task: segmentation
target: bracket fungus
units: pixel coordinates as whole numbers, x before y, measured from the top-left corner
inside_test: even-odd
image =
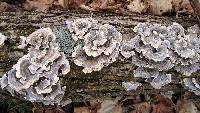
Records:
[[[132,57],[132,63],[136,65],[136,66],[148,68],[153,69],[160,71],[167,71],[172,68],[178,72],[179,72],[187,76],[189,76],[194,72],[196,72],[200,68],[199,64],[200,58],[199,53],[200,53],[199,49],[200,45],[199,28],[197,25],[195,25],[191,27],[186,31],[181,25],[177,23],[173,23],[172,25],[166,26],[159,24],[142,23],[138,23],[134,28],[134,37],[127,41],[123,41],[123,43],[120,49],[120,53],[126,58],[128,58]]]
[[[123,57],[128,58],[132,58],[132,63],[138,67],[134,72],[134,76],[137,77],[145,78],[146,82],[150,82],[150,83],[154,88],[159,89],[163,86],[171,82],[171,74],[167,74],[166,70],[167,71],[173,68],[175,71],[179,72],[184,75],[189,76],[200,69],[199,60],[200,62],[200,50],[199,52],[200,42],[199,29],[198,25],[194,25],[186,30],[178,23],[173,23],[172,25],[166,26],[159,24],[142,23],[138,23],[134,28],[134,37],[127,41],[123,41],[122,45],[120,48],[120,52]],[[189,84],[188,80],[184,79],[184,83]],[[193,88],[188,88],[191,89]]]
[[[69,26],[67,26],[70,32],[73,33],[72,36],[75,41],[77,41],[79,39],[84,39],[84,35],[86,35],[88,31],[92,28],[98,27],[97,26],[98,21],[91,18],[79,18],[81,19],[76,19],[72,22],[70,21],[66,21],[66,24]]]
[[[114,62],[118,56],[119,52],[119,48],[122,40],[122,36],[120,32],[118,32],[116,28],[114,26],[107,24],[101,24],[99,23],[95,20],[91,18],[88,18],[84,19],[79,19],[75,20],[72,22],[68,22],[68,26],[72,34],[73,39],[79,44],[74,48],[72,55],[74,63],[79,66],[83,66],[84,67],[83,72],[86,73],[90,73],[93,71],[98,71],[102,69],[105,66],[109,65],[109,64]]]
[[[184,78],[183,81],[183,83],[182,83],[184,87],[190,91],[195,93],[196,95],[200,95],[200,84],[198,79],[194,78]]]
[[[152,81],[150,82],[151,86],[155,88],[156,89],[160,89],[161,87],[166,85],[167,84],[171,83],[172,79],[171,81],[171,74],[160,73],[158,76],[154,77]]]
[[[22,36],[20,36],[20,42],[18,46],[16,46],[20,49],[23,49],[27,46],[26,37]]]
[[[144,67],[153,69],[157,69],[160,71],[171,69],[174,65],[173,64],[170,60],[169,58],[170,52],[170,42],[163,37],[166,35],[167,35],[168,31],[164,29],[167,27],[162,27],[162,26],[158,24],[152,25],[143,23],[139,23],[134,29],[135,35],[134,33],[135,36],[128,41],[124,41],[120,49],[120,53],[126,58],[128,57],[132,57],[132,63],[140,67]]]
[[[4,41],[8,38],[1,33],[0,34],[0,47],[4,45]]]
[[[131,81],[129,82],[122,82],[122,87],[124,87],[126,91],[136,90],[138,87],[142,85],[142,84],[138,82]]]
[[[138,67],[134,72],[134,77],[139,77],[147,79],[145,81],[150,83],[152,87],[156,88],[154,89],[159,89],[163,86],[167,85],[167,84],[171,83],[171,74],[167,74],[164,72],[160,72],[156,70],[146,68]]]
[[[32,102],[42,102],[46,105],[53,104],[60,104],[64,95],[65,89],[65,88],[60,86],[58,74],[62,73],[63,74],[67,74],[70,70],[70,65],[63,52],[60,52],[60,50],[59,46],[56,41],[56,37],[55,36],[50,28],[41,28],[28,36],[26,42],[30,45],[29,49],[28,54],[19,59],[16,65],[13,66],[11,70],[6,73],[1,79],[1,88],[6,89],[13,94],[19,94],[24,98]]]

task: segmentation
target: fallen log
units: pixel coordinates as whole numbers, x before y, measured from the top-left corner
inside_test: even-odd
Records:
[[[70,11],[56,11],[47,13],[31,12],[18,12],[20,13],[12,12],[5,12],[0,15],[0,31],[8,37],[8,39],[0,50],[0,73],[1,75],[11,69],[13,65],[17,62],[20,57],[27,53],[27,49],[20,49],[16,47],[19,45],[19,36],[27,36],[34,31],[42,27],[49,27],[53,29],[60,27],[66,26],[65,21],[74,19],[79,18],[91,17],[97,20],[101,23],[108,23],[114,26],[123,34],[123,38],[128,38],[132,36],[133,28],[136,24],[140,22],[159,23],[165,25],[169,25],[175,22],[180,24],[186,28],[195,24],[199,21],[193,17],[192,18],[182,17],[178,18],[172,17],[168,17],[154,16],[134,14],[125,14],[98,12],[71,11]],[[136,69],[134,65],[127,61],[118,61],[108,66],[97,72],[93,72],[89,74],[84,74],[81,67],[76,66],[72,61],[70,55],[67,55],[71,65],[71,72],[64,76],[60,76],[62,84],[66,86],[66,97],[71,98],[75,102],[82,102],[88,99],[95,98],[111,98],[125,95],[129,95],[146,94],[144,95],[153,94],[156,92],[161,92],[172,91],[176,94],[181,94],[188,91],[185,90],[180,83],[183,78],[186,78],[179,73],[173,72],[172,82],[158,90],[154,89],[150,84],[145,82],[144,79],[138,78],[134,78],[132,70]],[[137,89],[137,91],[126,91],[122,86],[122,81],[138,81],[143,84],[142,86]],[[197,102],[199,101],[198,96],[194,95],[190,97]],[[198,73],[196,73],[189,77],[198,77]]]

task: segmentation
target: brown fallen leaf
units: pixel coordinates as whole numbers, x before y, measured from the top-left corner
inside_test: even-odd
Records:
[[[194,11],[189,1],[190,0],[173,0],[172,3],[174,12],[178,13],[177,14],[176,16],[177,16],[181,13],[184,13],[190,15],[194,14]]]
[[[158,103],[160,104],[153,105],[153,109],[152,113],[174,113],[173,110],[173,108],[169,107],[162,103]]]
[[[162,15],[163,13],[170,12],[173,10],[172,1],[174,0],[150,0],[150,3],[149,12],[154,15]]]
[[[0,12],[3,12],[7,10],[8,6],[9,5],[5,2],[0,2]]]
[[[68,3],[69,10],[70,9],[81,9],[79,8],[84,9],[84,7],[86,11],[88,9],[89,11],[89,7],[85,4],[87,4],[89,0],[69,0]]]
[[[141,13],[145,13],[147,9],[149,6],[147,0],[130,0],[128,6],[127,4],[127,9],[132,12]]]
[[[110,113],[122,113],[123,110],[121,105],[118,104],[114,106],[114,108],[112,109],[112,112],[110,112]],[[108,113],[109,113],[109,112]]]
[[[169,12],[176,12],[178,14],[182,13],[191,15],[191,14],[195,13],[194,12],[189,2],[189,0],[128,0],[129,2],[130,3],[126,5],[127,9],[132,12],[139,13],[149,13],[155,15],[162,15]]]
[[[175,113],[174,110],[174,105],[172,101],[173,100],[168,99],[170,98],[165,97],[162,95],[156,95],[153,97],[154,101],[152,105],[153,111],[152,109],[152,113]]]
[[[92,110],[91,113],[122,113],[122,107],[120,103],[118,102],[119,98],[117,98],[114,100],[109,99],[105,100],[94,100],[90,101],[91,109]]]
[[[45,11],[58,9],[69,9],[70,7],[74,9],[78,9],[76,8],[79,7],[80,4],[84,4],[86,0],[26,0],[23,4],[24,9],[27,10],[33,10],[45,12]]]
[[[43,113],[44,109],[40,108],[33,108],[32,111],[34,113]]]
[[[115,102],[112,100],[103,100],[105,101],[101,102],[101,106],[100,109],[97,110],[97,113],[122,113],[122,109],[120,105],[119,105]]]
[[[55,113],[54,110],[50,109],[46,109],[41,113]]]
[[[91,110],[87,107],[76,107],[78,108],[74,108],[74,113],[91,113]]]
[[[135,110],[129,113],[151,113],[151,109],[152,109],[150,104],[146,102],[138,104],[135,105]]]
[[[176,105],[176,113],[200,113],[195,105],[192,101],[183,99],[179,99]]]
[[[44,11],[46,11],[50,9],[51,6],[52,8],[52,5],[54,1],[55,0],[26,0],[26,1],[23,5],[24,9],[29,10]]]
[[[64,9],[68,9],[69,5],[69,1],[71,0],[55,0],[54,3],[54,5],[59,6],[60,6]]]
[[[104,10],[115,11],[119,10],[122,6],[122,2],[116,2],[119,0],[93,0],[89,5],[89,7],[92,8],[90,9],[95,11]]]

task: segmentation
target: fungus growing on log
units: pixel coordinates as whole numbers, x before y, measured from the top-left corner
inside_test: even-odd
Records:
[[[23,49],[27,46],[26,37],[22,36],[20,36],[20,42],[18,46],[16,46],[20,49]]]
[[[183,81],[183,86],[190,91],[195,93],[196,95],[200,95],[200,86],[199,81],[195,78],[184,78]]]
[[[146,68],[138,67],[134,72],[134,77],[139,77],[147,79],[145,81],[150,83],[152,87],[156,88],[154,89],[159,89],[163,86],[165,86],[165,85],[170,83],[171,81],[171,74],[167,74],[163,72],[160,72],[156,70]]]
[[[150,82],[151,86],[155,88],[156,89],[160,89],[161,87],[166,85],[167,84],[171,83],[172,79],[171,81],[171,74],[160,73],[158,76],[154,77],[152,81]]]
[[[138,87],[142,85],[142,84],[138,82],[131,81],[129,82],[122,82],[122,86],[126,89],[126,91],[136,90]]]
[[[97,25],[98,21],[91,18],[79,18],[81,19],[77,19],[72,22],[68,21],[66,21],[66,22],[68,26],[69,31],[73,33],[72,36],[75,41],[77,41],[79,39],[84,39],[84,35],[88,34],[86,33],[89,32],[91,28],[92,28],[96,29],[94,28],[98,26]]]
[[[18,60],[17,64],[12,67],[12,69],[1,78],[1,88],[8,90],[12,95],[19,94],[26,99],[35,102],[42,102],[47,105],[50,104],[61,104],[64,95],[65,87],[60,86],[58,74],[67,74],[70,70],[69,63],[64,52],[60,52],[60,47],[68,54],[72,54],[73,62],[77,65],[83,67],[83,73],[90,73],[94,71],[99,71],[104,67],[116,61],[119,55],[119,51],[124,58],[130,58],[133,64],[137,66],[137,68],[134,73],[135,77],[145,78],[145,81],[150,83],[154,88],[159,89],[172,81],[171,78],[172,74],[168,70],[173,69],[185,75],[189,76],[193,73],[199,70],[199,55],[200,49],[199,30],[198,26],[191,27],[187,31],[180,25],[176,23],[169,26],[165,26],[160,24],[140,23],[134,28],[134,35],[128,40],[122,40],[122,34],[114,26],[107,24],[102,24],[91,18],[73,20],[67,22],[68,31],[63,30],[63,28],[55,30],[57,35],[61,36],[59,33],[61,32],[62,36],[58,41],[50,28],[43,28],[36,31],[27,37],[26,43],[29,45],[28,53]],[[122,82],[123,87],[127,90],[136,90],[142,83],[130,81],[132,82]],[[74,41],[72,45],[67,45],[69,38],[72,38]],[[75,45],[72,52],[66,47],[71,47]],[[63,31],[68,35],[63,35]],[[199,86],[195,82],[195,87]],[[59,44],[56,42],[59,41]]]
[[[189,77],[192,73],[197,71],[200,67],[199,65],[200,57],[199,55],[200,51],[199,46],[200,48],[199,28],[197,25],[191,26],[193,27],[188,28],[188,29],[186,33],[185,30],[181,25],[177,23],[173,23],[173,24],[169,26],[165,26],[160,24],[140,23],[138,23],[134,28],[134,37],[127,41],[123,41],[123,43],[120,49],[120,53],[126,58],[128,58],[132,57],[132,63],[136,65],[136,66],[148,68],[157,70],[158,71],[166,71],[173,68],[174,69],[178,72],[179,72]]]
[[[0,47],[4,45],[4,41],[8,38],[1,33],[0,34]]]
[[[85,18],[87,19],[79,19],[75,20],[72,22],[68,22],[68,26],[72,34],[73,39],[78,42],[78,44],[74,49],[72,55],[74,63],[79,66],[83,66],[84,67],[83,72],[86,73],[90,73],[93,71],[98,71],[102,69],[105,66],[109,65],[109,64],[114,62],[118,56],[119,52],[119,48],[122,40],[122,36],[120,32],[118,32],[116,28],[114,26],[107,24],[103,24],[97,23],[97,21],[90,18]]]
[[[200,45],[199,28],[195,25],[191,27],[190,27],[184,35],[180,37],[180,35],[178,35],[176,40],[174,41],[173,48],[172,47],[173,53],[171,55],[171,59],[172,59],[174,64],[175,64],[174,68],[176,71],[181,73],[187,76],[189,76],[193,73],[199,70],[200,68],[199,64],[200,58],[200,48],[199,50]],[[191,30],[192,29],[194,30]]]
[[[60,74],[60,69],[62,73],[63,74],[67,74],[70,70],[70,65],[63,52],[60,52],[60,49],[58,44],[57,44],[55,35],[53,33],[50,28],[42,28],[30,34],[27,38],[26,42],[30,45],[29,49],[28,54],[19,59],[16,65],[13,66],[11,70],[6,73],[1,79],[1,86],[3,89],[7,89],[10,93],[15,94],[15,93],[19,94],[24,98],[32,102],[42,102],[46,105],[52,104],[60,104],[64,95],[65,88],[60,86],[58,74]]]
[[[187,76],[189,76],[200,69],[199,63],[200,59],[199,53],[200,55],[199,46],[200,48],[199,27],[195,25],[189,28],[186,33],[185,30],[180,24],[174,23],[170,26],[166,26],[159,24],[142,23],[138,23],[134,28],[134,37],[127,41],[123,41],[120,51],[121,55],[127,58],[132,57],[132,63],[139,67],[135,71],[134,76],[139,77],[146,78],[148,83],[149,82],[154,88],[159,89],[166,84],[171,83],[171,74],[166,74],[165,70],[166,71],[173,68],[175,70]],[[154,78],[151,81],[148,81],[150,78]]]

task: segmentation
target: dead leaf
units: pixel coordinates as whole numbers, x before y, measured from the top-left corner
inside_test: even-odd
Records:
[[[109,100],[103,100],[105,101],[101,102],[101,106],[99,110],[97,111],[101,113],[102,112],[109,111],[113,109],[115,103],[113,102],[115,101]]]
[[[121,105],[117,104],[118,105],[115,105],[111,112],[112,113],[122,113],[122,109],[123,110]]]
[[[64,9],[79,9],[81,8],[86,10],[90,10],[93,9],[89,7],[87,3],[90,1],[88,0],[26,0],[23,4],[24,9],[27,10],[33,10],[40,11],[44,12],[52,9],[54,10],[59,8]]]
[[[68,9],[69,5],[69,1],[71,0],[55,0],[54,3],[55,4],[53,5],[60,6],[65,9]]]
[[[86,5],[88,1],[89,0],[69,0],[68,3],[69,7],[68,5],[69,9],[79,9],[81,7],[85,7],[83,6],[88,7]]]
[[[130,113],[151,113],[151,105],[149,103],[145,102],[143,103],[142,103],[135,105],[135,110]]]
[[[120,103],[117,101],[121,98],[117,98],[114,100],[109,99],[103,100],[91,100],[90,105],[91,103],[91,109],[92,109],[91,113],[122,113],[122,107]]]
[[[191,5],[190,4],[189,0],[173,0],[172,5],[173,3],[174,10],[177,12],[185,12],[190,14],[194,13],[194,12]]]
[[[193,102],[189,100],[185,100],[179,99],[177,103],[176,108],[177,113],[199,113],[198,109],[197,108]]]
[[[121,5],[118,3],[117,4],[117,0],[93,0],[89,6],[90,8],[91,6],[91,9],[96,11],[103,10],[114,10],[112,11],[119,9]]]
[[[127,9],[130,11],[138,13],[145,13],[147,12],[154,15],[161,15],[168,12],[177,12],[178,15],[178,13],[193,14],[194,12],[189,2],[189,0],[128,0],[129,2],[128,6],[127,4]]]
[[[170,12],[173,10],[172,1],[174,0],[150,0],[150,6],[149,10],[151,14],[156,15],[162,15],[163,13]]]
[[[44,110],[39,108],[35,109],[37,108],[34,108],[32,109],[33,113],[43,113]]]
[[[3,12],[7,10],[8,6],[9,5],[5,2],[0,2],[0,12]]]
[[[152,105],[153,110],[152,113],[174,113],[174,105],[172,101],[168,98],[161,95],[155,95],[153,99],[154,99],[154,103]]]
[[[127,9],[132,12],[141,13],[147,12],[146,11],[148,7],[148,3],[146,1],[148,0],[131,0],[129,4],[127,5]]]
[[[44,11],[45,11],[49,10],[53,3],[53,0],[26,0],[26,1],[23,5],[24,9],[29,10]]]
[[[54,110],[50,109],[45,109],[44,112],[41,113],[55,113]]]
[[[87,107],[76,107],[78,108],[74,108],[74,113],[91,113],[91,110]]]

